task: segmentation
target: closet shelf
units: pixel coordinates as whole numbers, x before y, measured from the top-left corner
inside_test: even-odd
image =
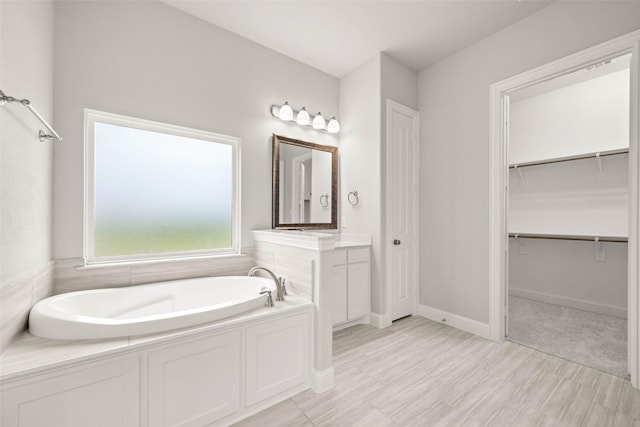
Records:
[[[523,238],[540,239],[563,240],[588,241],[609,242],[614,242],[621,243],[628,242],[628,237],[612,236],[579,235],[570,235],[548,234],[517,233],[509,233],[509,238]]]
[[[620,149],[597,152],[591,153],[581,154],[570,156],[547,159],[535,161],[525,162],[514,164],[509,165],[509,169],[514,169],[523,167],[534,166],[557,163],[591,158],[625,154],[629,152],[628,148]]]

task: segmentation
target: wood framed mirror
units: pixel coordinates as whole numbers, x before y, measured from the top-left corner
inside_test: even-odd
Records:
[[[272,143],[272,229],[337,229],[337,201],[338,151],[337,147],[323,145],[273,134]]]

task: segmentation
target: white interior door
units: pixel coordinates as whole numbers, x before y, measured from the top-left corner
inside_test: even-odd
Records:
[[[282,159],[279,162],[279,189],[278,189],[280,197],[279,198],[279,223],[283,223],[290,222],[289,217],[290,219],[291,215],[286,215],[284,210],[285,208],[285,185],[284,187],[285,179],[285,163]]]
[[[299,163],[299,175],[298,173],[299,180],[299,191],[297,195],[298,205],[298,221],[296,222],[302,223],[306,221],[304,221],[305,215],[305,198],[306,176],[306,167],[304,163]]]
[[[387,271],[387,288],[389,292],[391,321],[414,313],[417,302],[418,252],[418,112],[387,99],[387,209],[387,252],[388,256]]]
[[[292,223],[303,223],[305,217],[304,213],[305,205],[304,207],[305,177],[305,168],[304,163],[312,158],[310,149],[308,153],[294,157],[291,161],[291,187],[292,201],[291,199],[292,219]]]

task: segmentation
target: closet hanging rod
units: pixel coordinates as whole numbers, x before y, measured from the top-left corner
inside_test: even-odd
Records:
[[[0,89],[0,107],[6,103],[19,103],[23,105],[45,126],[51,134],[47,134],[40,130],[39,131],[39,139],[42,143],[46,140],[56,139],[62,142],[62,138],[56,132],[41,115],[37,112],[28,99],[18,99],[7,95]]]
[[[573,235],[562,235],[540,234],[514,233],[509,233],[509,238],[522,238],[539,239],[562,240],[585,241],[598,242],[602,242],[623,243],[628,242],[628,238],[624,237],[601,236]]]
[[[525,162],[509,165],[509,169],[514,169],[523,167],[540,165],[564,162],[583,159],[616,155],[629,153],[629,148],[621,149],[603,151],[599,152],[582,154],[571,156],[562,157],[544,160]]]

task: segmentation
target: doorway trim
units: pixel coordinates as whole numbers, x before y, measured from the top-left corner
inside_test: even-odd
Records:
[[[412,225],[415,235],[419,237],[419,112],[392,100],[386,99],[386,108],[385,175],[385,193],[388,198],[392,191],[392,177],[390,172],[392,167],[391,150],[391,143],[393,139],[391,124],[393,111],[399,112],[412,118],[413,130],[413,173],[412,182],[408,183],[412,188],[414,202],[412,212]],[[391,251],[393,246],[391,233],[392,225],[392,216],[390,203],[386,203],[385,220],[384,242],[383,247],[385,251],[385,290],[386,296],[385,313],[382,319],[381,327],[391,326],[392,321],[392,294],[393,290],[392,263]],[[412,309],[414,316],[417,312],[418,303],[419,271],[419,238],[415,237],[414,242],[414,254],[412,262],[413,266],[412,291],[413,305]]]
[[[507,126],[505,112],[505,97],[512,91],[580,69],[599,61],[631,53],[630,75],[629,196],[628,279],[628,365],[632,387],[638,388],[640,384],[639,336],[640,326],[638,311],[640,304],[639,244],[640,236],[639,214],[640,210],[640,185],[639,178],[640,152],[639,148],[640,96],[639,74],[640,30],[630,33],[496,83],[490,86],[490,97],[489,222],[489,249],[490,311],[489,328],[490,338],[497,341],[504,341],[506,313],[505,308],[507,294],[506,283],[508,237],[506,219],[506,208],[508,175],[507,154]]]

